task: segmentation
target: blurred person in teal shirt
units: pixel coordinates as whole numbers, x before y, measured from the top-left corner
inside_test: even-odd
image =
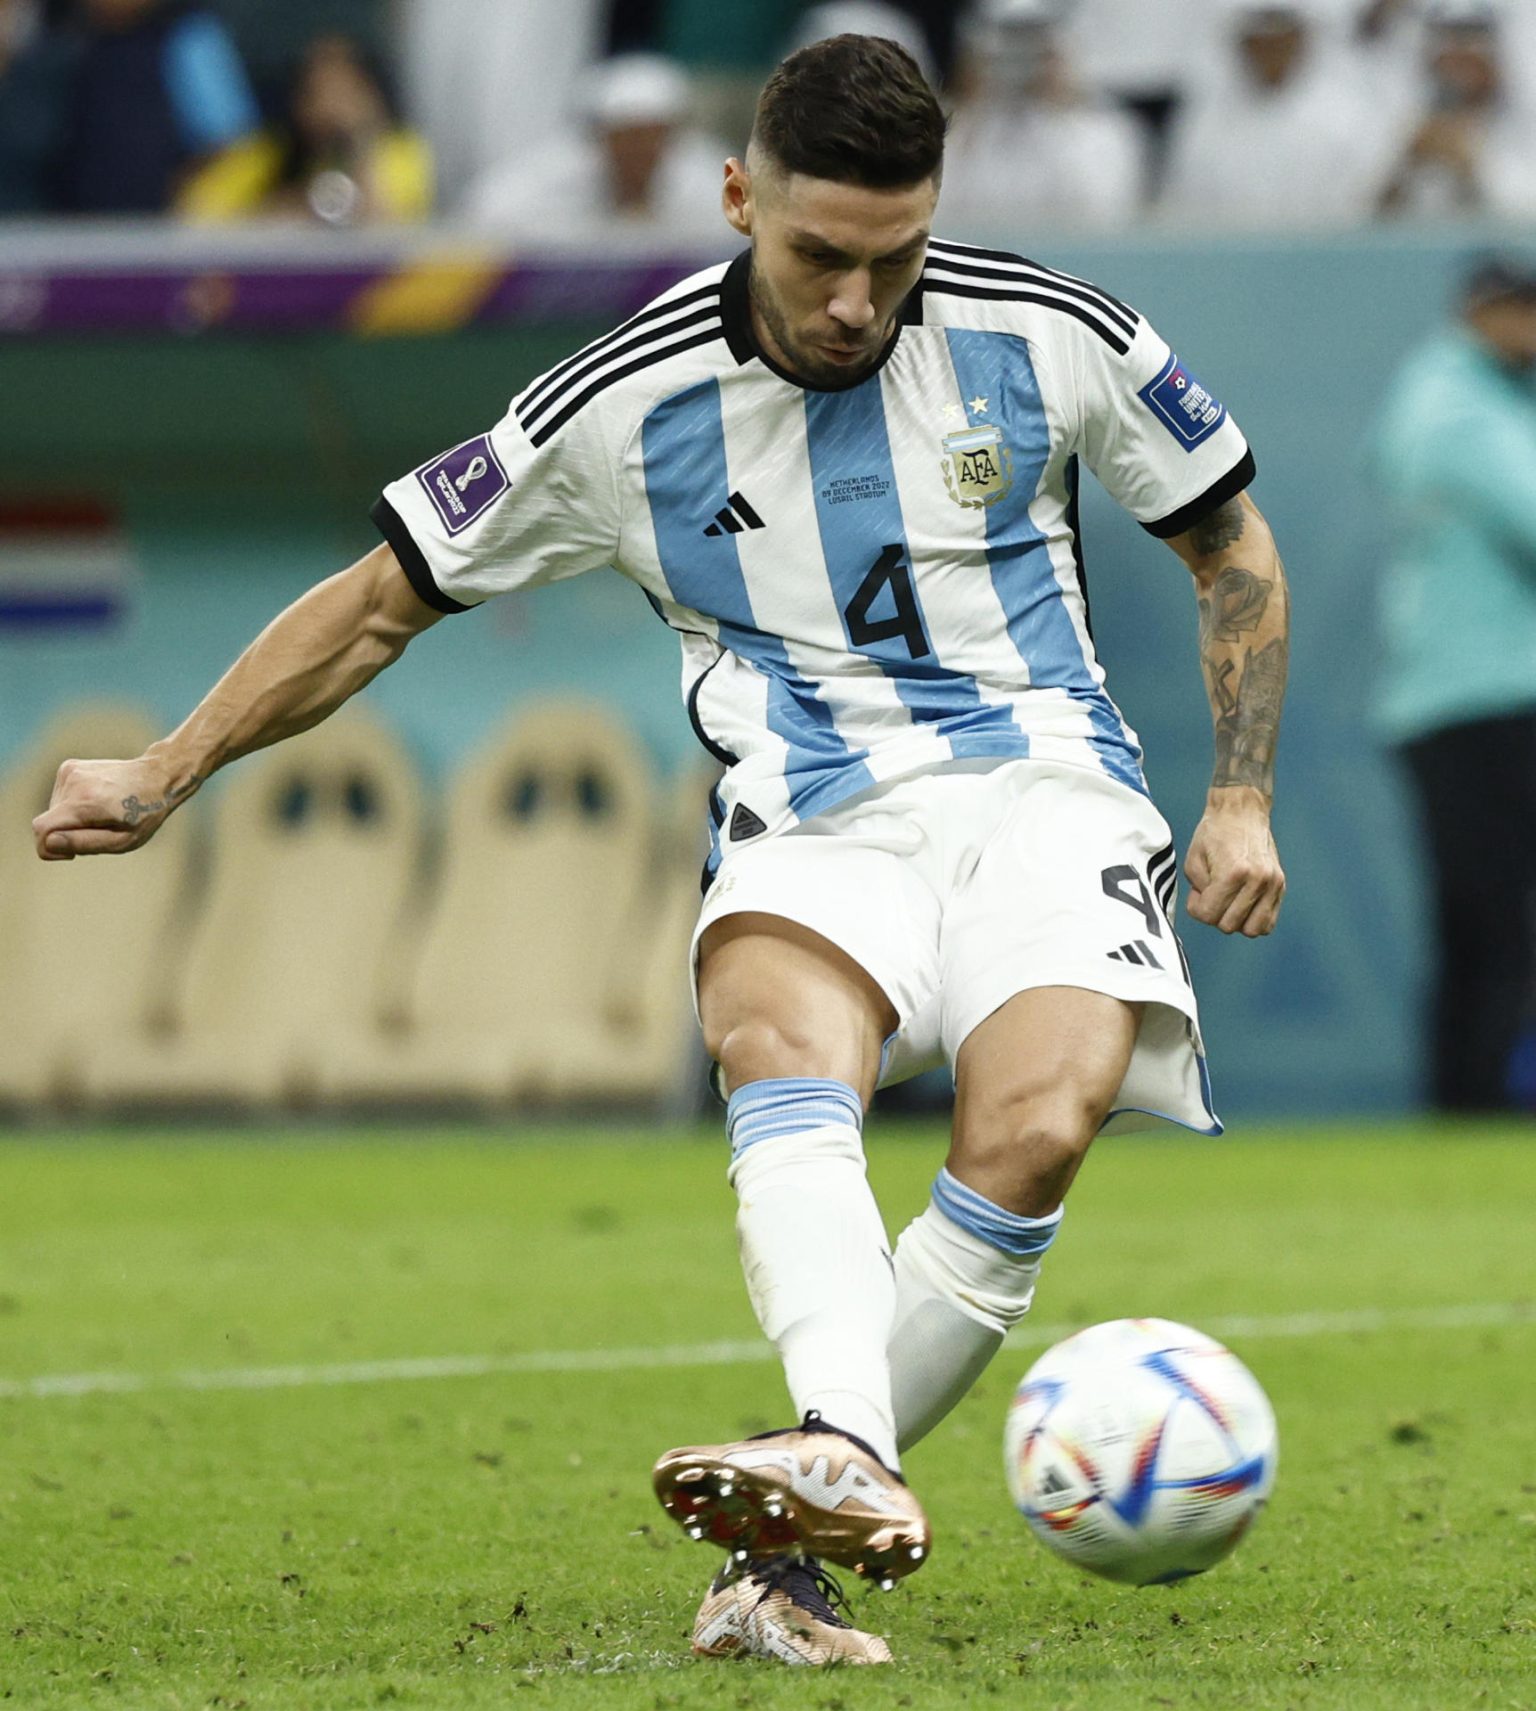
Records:
[[[1518,1104],[1516,1059],[1527,1055],[1536,1000],[1536,257],[1488,256],[1476,259],[1463,281],[1456,324],[1414,353],[1398,373],[1380,414],[1371,448],[1378,480],[1387,497],[1392,544],[1381,604],[1386,656],[1375,709],[1380,727],[1401,755],[1421,813],[1434,891],[1439,964],[1434,995],[1432,1089],[1435,1105],[1447,1111],[1506,1110]]]

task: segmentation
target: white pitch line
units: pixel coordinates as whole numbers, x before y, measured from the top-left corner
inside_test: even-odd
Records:
[[[267,1390],[512,1375],[603,1373],[764,1363],[775,1357],[767,1343],[754,1340],[636,1348],[537,1351],[501,1356],[455,1356],[394,1359],[350,1363],[138,1373],[119,1372],[58,1374],[0,1380],[0,1399],[38,1399],[163,1391]],[[1228,1315],[1206,1320],[1200,1328],[1220,1340],[1239,1343],[1252,1340],[1369,1334],[1406,1330],[1448,1331],[1536,1324],[1536,1302],[1504,1302],[1403,1309],[1366,1308],[1277,1315]],[[1009,1347],[1047,1346],[1083,1327],[1076,1324],[1023,1325],[1008,1338]]]

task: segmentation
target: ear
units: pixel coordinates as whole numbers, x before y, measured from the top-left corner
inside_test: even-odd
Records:
[[[722,192],[722,207],[727,222],[742,236],[750,237],[753,229],[752,177],[743,161],[736,157],[731,157],[725,163],[724,180]]]

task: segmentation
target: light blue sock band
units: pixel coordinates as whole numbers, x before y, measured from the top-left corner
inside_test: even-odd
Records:
[[[1064,1214],[1064,1206],[1041,1218],[1028,1218],[1005,1210],[957,1180],[947,1169],[941,1169],[932,1189],[932,1201],[951,1221],[978,1239],[1001,1252],[1017,1258],[1034,1258],[1044,1253],[1054,1240]]]
[[[731,1095],[727,1104],[727,1129],[734,1158],[758,1142],[829,1125],[848,1125],[858,1132],[862,1124],[862,1104],[854,1088],[834,1079],[786,1078],[751,1082]]]

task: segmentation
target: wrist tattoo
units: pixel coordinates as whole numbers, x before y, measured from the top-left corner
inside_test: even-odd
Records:
[[[137,827],[143,820],[172,808],[196,790],[204,780],[201,776],[195,776],[184,784],[170,790],[164,798],[145,804],[135,794],[123,799],[121,805],[124,824],[131,828]]]

